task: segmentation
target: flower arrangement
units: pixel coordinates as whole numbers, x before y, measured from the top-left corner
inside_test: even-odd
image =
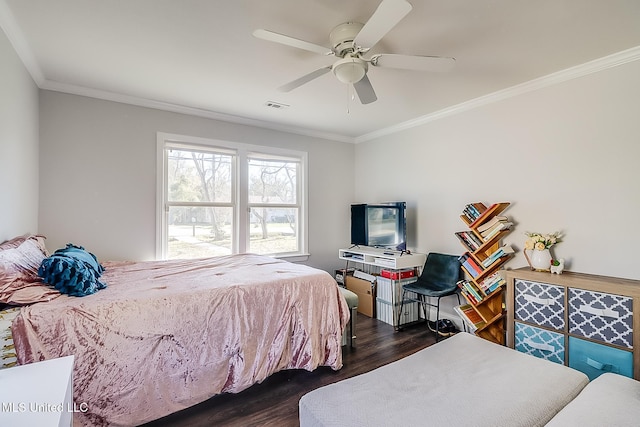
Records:
[[[551,248],[554,245],[561,242],[561,237],[560,232],[556,232],[549,234],[534,233],[530,232],[524,232],[529,237],[525,243],[525,249],[532,250],[542,250]]]

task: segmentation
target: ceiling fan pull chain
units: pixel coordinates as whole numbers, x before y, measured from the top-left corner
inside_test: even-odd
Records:
[[[350,114],[350,101],[352,97],[351,90],[352,92],[352,85],[348,84],[347,85],[347,114]]]

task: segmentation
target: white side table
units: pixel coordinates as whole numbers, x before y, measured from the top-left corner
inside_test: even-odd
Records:
[[[72,426],[73,412],[79,410],[74,406],[73,397],[72,375],[74,356],[64,357],[0,370],[0,426],[43,426]]]

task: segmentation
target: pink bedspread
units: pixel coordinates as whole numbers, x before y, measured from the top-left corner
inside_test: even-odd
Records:
[[[196,404],[222,392],[238,392],[280,370],[295,368],[311,370],[324,365],[338,370],[342,366],[341,335],[349,316],[347,305],[330,275],[320,270],[267,257],[246,254],[196,260],[131,263],[104,263],[106,269],[103,278],[109,287],[90,296],[79,298],[64,295],[52,301],[24,308],[11,326],[20,364],[74,354],[76,358],[74,373],[74,399],[78,407],[88,408],[88,412],[74,414],[76,424],[95,425],[138,425]]]

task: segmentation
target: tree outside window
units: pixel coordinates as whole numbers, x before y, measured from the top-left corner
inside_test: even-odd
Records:
[[[267,147],[260,151],[222,147],[208,147],[202,144],[189,144],[185,141],[175,142],[166,137],[161,141],[159,135],[159,146],[163,149],[162,187],[159,192],[164,201],[158,206],[163,210],[159,215],[162,223],[159,233],[162,243],[161,252],[165,258],[195,258],[245,252],[273,255],[297,255],[305,252],[304,241],[303,215],[304,203],[303,166],[307,156],[270,153]]]

